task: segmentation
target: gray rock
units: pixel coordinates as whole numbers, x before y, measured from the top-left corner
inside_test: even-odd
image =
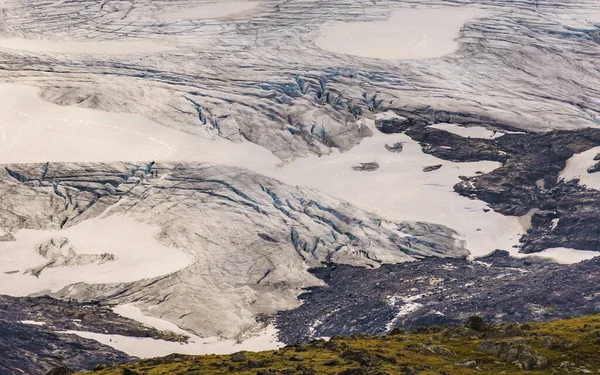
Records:
[[[73,373],[67,367],[63,366],[59,367],[54,368],[47,373],[46,375],[69,375]]]
[[[545,369],[549,364],[548,359],[531,348],[530,344],[527,340],[521,339],[511,339],[513,340],[499,341],[483,341],[477,346],[477,350],[493,355],[498,356],[507,362],[517,362],[523,370]]]
[[[600,161],[593,166],[587,169],[587,173],[591,173],[589,174],[595,173],[600,171]]]
[[[423,172],[430,172],[438,170],[441,168],[442,168],[443,165],[439,164],[438,165],[434,165],[425,167],[423,168]]]
[[[401,153],[403,150],[403,144],[402,142],[398,142],[391,145],[385,145],[385,148],[389,151],[395,153]]]
[[[399,329],[410,330],[431,326],[455,326],[447,334],[448,339],[473,336],[495,340],[522,336],[525,326],[510,324],[498,329],[486,328],[480,324],[473,325],[484,330],[479,332],[463,326],[468,317],[477,313],[488,323],[521,323],[533,321],[549,321],[587,314],[595,309],[600,300],[596,293],[600,280],[596,271],[600,264],[600,257],[577,264],[563,265],[536,259],[516,259],[508,256],[508,252],[498,251],[488,256],[471,261],[463,259],[439,259],[431,258],[408,264],[385,265],[373,270],[340,265],[310,270],[328,285],[312,289],[299,297],[303,304],[295,309],[278,313],[277,322],[281,340],[287,343],[310,340],[316,337],[358,334],[382,334]],[[410,301],[410,312],[405,313],[406,300]],[[310,331],[305,322],[317,322]],[[595,297],[582,299],[581,294]]]
[[[49,262],[41,266],[25,271],[37,277],[47,268],[51,268],[71,266],[83,266],[93,264],[99,265],[107,262],[114,261],[115,258],[113,254],[106,253],[102,254],[78,254],[75,249],[71,246],[68,238],[61,237],[57,237],[44,242],[38,246],[37,250],[38,254],[47,259]]]
[[[380,168],[380,165],[376,162],[370,162],[366,163],[360,163],[359,165],[351,167],[356,171],[369,171],[367,172],[375,171]]]

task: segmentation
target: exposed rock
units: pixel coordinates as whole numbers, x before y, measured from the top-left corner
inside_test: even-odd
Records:
[[[593,166],[587,169],[587,172],[591,174],[591,173],[595,173],[600,171],[600,161]]]
[[[351,368],[338,373],[337,375],[368,375],[368,373],[365,369],[361,368]]]
[[[376,162],[371,162],[367,163],[361,163],[357,166],[352,166],[353,170],[358,171],[374,171],[380,168],[380,165]]]
[[[0,351],[2,355],[0,370],[2,374],[25,373],[34,375],[53,374],[70,374],[66,368],[76,371],[89,370],[100,364],[114,364],[134,359],[121,352],[92,340],[84,339],[74,335],[56,333],[43,327],[24,324],[17,322],[5,321],[4,316],[0,323]]]
[[[115,259],[114,255],[108,253],[100,254],[78,254],[74,248],[70,244],[68,239],[63,237],[58,237],[47,241],[38,246],[37,250],[38,254],[49,260],[47,264],[26,271],[37,277],[42,273],[44,269],[49,268],[72,266],[83,266],[93,264],[97,264],[97,265],[112,261]]]
[[[396,328],[411,330],[419,327],[461,325],[473,314],[477,314],[488,323],[520,323],[528,321],[545,321],[581,315],[596,311],[600,300],[597,290],[598,279],[596,270],[600,265],[600,257],[574,265],[563,265],[536,259],[517,259],[509,257],[507,252],[499,251],[489,256],[472,261],[454,259],[448,260],[431,258],[408,264],[386,265],[373,270],[338,265],[310,270],[325,282],[327,286],[312,288],[300,297],[303,302],[299,308],[279,313],[277,320],[281,340],[289,343],[309,340],[315,337],[329,337],[339,334],[380,334],[392,331]],[[492,329],[478,332],[466,327],[449,331],[454,337],[481,335],[490,339],[522,336],[525,326],[508,325],[500,329]],[[479,329],[486,328],[479,323],[472,325]],[[319,322],[308,328],[306,322]]]
[[[437,164],[439,165],[434,165],[425,167],[423,168],[423,172],[431,172],[437,170],[438,170],[443,167],[442,166],[441,164]]]
[[[111,334],[134,337],[148,337],[170,341],[185,341],[188,337],[168,332],[164,332],[127,318],[121,316],[113,312],[109,307],[105,307],[98,304],[91,304],[79,303],[73,300],[68,301],[58,300],[47,296],[33,297],[13,297],[0,295],[0,315],[4,321],[14,323],[25,321],[34,321],[44,325],[36,326],[40,330],[56,331],[81,330],[89,332]]]
[[[486,330],[488,328],[487,325],[483,319],[479,316],[470,316],[465,325],[465,327],[466,327],[478,332],[482,332]]]
[[[58,367],[54,368],[47,373],[46,375],[69,375],[73,373],[67,367],[61,366],[62,367]]]
[[[485,341],[479,344],[477,348],[479,351],[498,356],[508,362],[515,362],[524,370],[545,369],[549,364],[548,359],[531,348],[530,344],[527,340],[519,339],[512,339],[514,340],[500,341]]]
[[[402,142],[398,142],[391,145],[385,145],[385,148],[389,151],[395,153],[401,153],[403,150],[403,144]]]
[[[465,361],[458,363],[455,364],[455,366],[460,367],[464,367],[472,369],[478,369],[477,364],[477,362],[473,360],[465,360]]]
[[[244,362],[247,360],[245,355],[244,352],[236,352],[231,355],[231,360],[234,362]]]
[[[503,166],[489,173],[466,178],[455,186],[455,191],[467,197],[484,201],[496,211],[505,215],[523,216],[535,209],[529,230],[522,238],[522,253],[532,253],[559,247],[598,251],[600,247],[600,240],[597,234],[600,230],[600,213],[595,204],[600,198],[600,191],[587,189],[574,181],[560,181],[559,175],[566,165],[566,161],[576,153],[580,153],[600,145],[600,129],[591,129],[555,131],[544,133],[507,134],[499,138],[489,139],[467,138],[442,130],[426,126],[427,122],[402,114],[409,120],[385,120],[377,123],[379,130],[388,133],[403,132],[421,144],[423,151],[445,160],[464,162],[485,160],[501,162]],[[478,123],[482,126],[491,126],[484,121],[473,119],[473,123]],[[560,219],[556,227],[553,223],[553,219]],[[494,122],[495,127],[503,125]]]

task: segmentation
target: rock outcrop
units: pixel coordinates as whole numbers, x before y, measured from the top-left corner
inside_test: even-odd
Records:
[[[427,126],[440,121],[435,111],[431,110],[424,120],[418,113],[411,115],[403,112],[404,119],[395,119],[379,121],[376,126],[384,133],[405,133],[421,144],[423,151],[441,159],[462,162],[486,160],[502,162],[503,166],[489,173],[466,178],[455,186],[454,190],[463,196],[484,201],[494,210],[505,215],[524,216],[532,212],[531,226],[521,240],[523,253],[534,253],[550,248],[567,248],[600,251],[600,241],[597,235],[600,231],[600,212],[596,203],[600,198],[600,191],[586,188],[575,181],[565,181],[559,177],[568,159],[577,153],[581,153],[600,145],[600,129],[589,129],[540,133],[507,134],[493,139],[466,138],[446,131]],[[468,123],[499,129],[511,129],[510,127],[483,119],[471,118]],[[458,121],[451,118],[444,121]]]
[[[483,322],[504,323],[517,323],[529,321],[545,321],[592,313],[600,309],[600,297],[597,293],[598,274],[596,270],[600,265],[600,257],[574,265],[562,265],[535,258],[516,259],[509,256],[507,252],[498,251],[489,256],[471,261],[460,259],[443,259],[429,258],[418,262],[383,266],[372,271],[349,266],[338,265],[310,270],[325,282],[327,286],[312,288],[300,297],[303,302],[297,309],[278,313],[277,323],[282,341],[290,343],[337,335],[364,334],[382,334],[399,328],[409,330],[435,325],[455,325],[465,321],[471,315],[478,314],[480,319],[471,318],[467,329],[484,334],[488,339],[519,335],[518,331],[491,332]]]

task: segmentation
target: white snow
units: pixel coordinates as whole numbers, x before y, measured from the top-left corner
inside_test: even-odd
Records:
[[[500,163],[486,161],[471,163],[456,163],[442,160],[422,152],[420,145],[404,134],[384,135],[376,129],[371,119],[364,123],[374,132],[372,137],[363,139],[359,145],[345,153],[335,152],[325,157],[310,156],[292,161],[272,176],[290,184],[308,185],[328,194],[345,200],[361,208],[391,220],[414,220],[442,224],[459,232],[457,239],[464,240],[473,256],[485,255],[497,249],[504,249],[513,253],[523,230],[518,218],[504,216],[493,211],[484,212],[488,207],[484,202],[463,197],[454,192],[453,186],[460,181],[459,175],[472,176],[479,172],[488,172],[500,166]],[[351,170],[353,165],[376,160],[380,166],[378,170],[368,173]],[[391,153],[383,146],[397,142],[404,143],[402,153]],[[423,172],[423,167],[442,163],[442,169],[429,173]]]
[[[8,49],[32,52],[50,53],[73,54],[92,54],[113,55],[148,54],[174,50],[175,48],[171,45],[160,43],[156,41],[144,40],[120,41],[78,41],[62,42],[50,40],[24,39],[22,38],[0,38],[0,49]]]
[[[23,296],[48,290],[55,292],[71,284],[80,282],[105,284],[136,281],[168,274],[184,268],[191,264],[193,260],[183,250],[164,246],[154,238],[155,228],[127,217],[114,215],[105,219],[91,219],[64,230],[39,230],[23,229],[16,233],[14,242],[0,242],[0,293],[16,296]],[[37,277],[24,273],[26,270],[46,264],[48,260],[39,255],[35,249],[37,245],[54,237],[66,237],[79,254],[97,254],[110,253],[115,255],[117,259],[101,264],[93,264],[82,266],[70,266],[47,268]],[[14,274],[5,272],[20,271]]]
[[[408,297],[404,297],[397,295],[395,295],[388,297],[388,304],[395,307],[400,304],[402,304],[398,310],[395,316],[386,326],[386,333],[393,329],[397,321],[403,317],[417,310],[424,305],[414,302],[424,296],[424,294],[419,294],[417,295]]]
[[[592,189],[600,190],[600,172],[590,174],[587,171],[588,168],[599,162],[593,160],[596,155],[600,153],[600,147],[596,147],[584,152],[573,155],[567,162],[565,169],[560,173],[559,178],[564,178],[567,180],[571,180],[576,178],[580,178],[580,184]]]
[[[258,334],[247,339],[240,343],[233,340],[221,340],[217,337],[203,338],[193,335],[187,334],[191,337],[187,344],[147,338],[128,337],[119,335],[112,335],[78,331],[66,331],[63,333],[73,334],[85,338],[92,339],[133,356],[141,358],[150,358],[169,355],[174,353],[191,355],[212,354],[228,354],[240,351],[262,351],[276,349],[284,345],[277,341],[277,330],[270,325]]]
[[[29,320],[24,320],[19,322],[23,324],[30,325],[43,326],[47,324],[45,322],[41,322]]]
[[[591,259],[600,255],[597,251],[586,251],[567,248],[550,248],[538,253],[528,255],[520,254],[520,257],[532,257],[549,258],[559,263],[567,264],[571,264],[578,263],[582,261]]]
[[[236,144],[218,137],[213,140],[208,133],[205,137],[195,136],[160,125],[139,115],[123,113],[113,113],[83,108],[60,106],[43,101],[37,94],[38,88],[21,85],[0,84],[0,162],[6,163],[45,162],[82,162],[160,160],[173,160],[178,161],[193,160],[234,165],[254,169],[274,165],[280,161],[267,150],[249,142]]]
[[[600,25],[600,13],[591,13],[586,16],[586,18],[589,22]]]
[[[257,7],[261,3],[257,1],[235,1],[231,2],[227,1],[222,1],[189,8],[184,8],[169,12],[156,14],[157,19],[170,20],[207,19],[213,19],[234,16],[238,16],[247,12]]]
[[[557,227],[560,220],[559,218],[554,218],[556,219],[552,219],[552,226],[551,231],[552,231]]]
[[[452,53],[459,47],[455,39],[463,25],[469,20],[484,15],[480,9],[462,7],[456,8],[404,9],[393,11],[388,20],[372,22],[332,22],[323,26],[319,36],[315,41],[317,47],[330,52],[353,55],[370,58],[391,59],[414,59],[437,58]]]
[[[140,309],[133,304],[126,304],[124,305],[120,305],[113,307],[113,311],[118,314],[122,316],[139,322],[162,331],[168,331],[189,336],[190,336],[190,333],[181,329],[175,324],[165,320],[145,315],[143,313]]]
[[[501,137],[507,133],[497,131],[493,131],[481,126],[465,127],[454,124],[444,123],[432,125],[429,127],[433,128],[447,131],[454,134],[467,138],[474,138],[493,139]]]
[[[202,338],[180,328],[176,325],[163,319],[147,316],[137,307],[133,304],[114,306],[113,311],[122,316],[139,322],[162,331],[168,331],[188,336],[189,340],[187,344],[169,342],[162,340],[157,340],[149,338],[134,338],[115,335],[108,335],[74,331],[68,332],[93,339],[134,356],[145,358],[168,355],[173,353],[190,354],[226,354],[244,350],[251,351],[259,351],[276,349],[284,345],[277,340],[277,331],[271,324],[259,332],[252,332],[241,344],[231,340],[222,340],[216,337]]]

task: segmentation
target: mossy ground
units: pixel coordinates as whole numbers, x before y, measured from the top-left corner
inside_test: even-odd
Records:
[[[526,342],[532,353],[546,357],[549,363],[542,369],[528,370],[530,374],[600,373],[600,314],[548,323],[490,326],[481,331],[477,331],[463,327],[444,328],[432,327],[407,333],[400,332],[384,336],[368,336],[336,337],[327,342],[321,340],[299,345],[289,346],[280,350],[255,353],[246,352],[228,355],[185,356],[177,355],[125,364],[94,371],[98,375],[113,375],[131,374],[130,370],[141,375],[178,374],[243,374],[247,375],[288,374],[412,374],[432,375],[449,374],[521,374],[525,372],[517,361],[504,359],[499,356],[480,351],[478,347],[483,341],[506,342]]]

